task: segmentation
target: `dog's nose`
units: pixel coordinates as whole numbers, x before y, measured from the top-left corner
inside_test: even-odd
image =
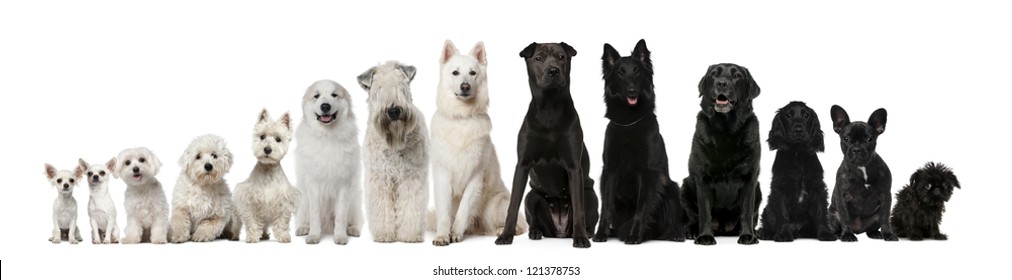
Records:
[[[634,86],[627,89],[627,94],[633,94],[637,92],[635,91],[637,91],[635,87]]]
[[[93,180],[97,181],[98,179],[99,181],[99,176],[97,175],[93,175]]]
[[[549,76],[554,77],[558,76],[560,69],[556,67],[552,67],[548,69],[548,72]]]
[[[64,184],[63,187],[65,189],[69,189],[69,184]]]
[[[323,113],[329,113],[332,108],[330,104],[329,103],[325,103],[320,105],[320,108]]]
[[[716,86],[719,88],[726,88],[728,86],[728,82],[725,80],[720,80],[716,81]]]
[[[133,167],[132,169],[133,173],[139,173],[139,167]]]
[[[460,86],[461,91],[466,94],[467,93],[471,90],[471,85],[468,83],[462,83]]]
[[[851,148],[850,151],[850,153],[856,155],[860,155],[864,153],[864,150],[863,150],[859,148]]]
[[[386,111],[390,119],[395,120],[396,120],[400,119],[401,115],[401,108],[397,106],[395,106],[390,108]]]
[[[269,155],[270,153],[271,155],[272,149],[269,147],[265,147],[264,150],[265,154]]]
[[[209,163],[207,163],[204,165],[204,169],[207,171],[211,171],[213,169],[213,165]]]
[[[796,125],[795,127],[794,125],[793,132],[798,133],[804,132],[803,131],[803,127],[800,125]]]

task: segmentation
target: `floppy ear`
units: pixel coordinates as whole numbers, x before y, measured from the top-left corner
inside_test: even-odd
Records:
[[[523,49],[519,54],[519,56],[524,58],[528,58],[532,57],[535,51],[538,44],[539,43],[533,42],[532,43]]]
[[[744,68],[745,75],[747,79],[749,84],[749,88],[748,92],[751,99],[757,98],[760,93],[760,88],[755,81],[747,68],[742,67],[743,70]]]
[[[269,113],[266,108],[263,108],[258,117],[258,124],[266,123],[271,121],[271,117],[270,117]]]
[[[842,133],[844,128],[845,127],[850,124],[849,116],[845,110],[841,107],[837,105],[833,105],[831,108],[831,117],[833,124],[834,131],[838,134]]]
[[[821,128],[821,124],[816,112],[812,109],[806,106],[805,110],[806,109],[811,116],[809,120],[810,124],[809,131],[812,135],[811,134],[811,139],[809,144],[811,149],[817,152],[824,152],[825,148],[824,138],[824,134]]]
[[[87,170],[90,165],[85,161],[84,160],[79,158],[79,162],[78,169],[82,170],[82,172]]]
[[[645,64],[648,70],[652,71],[652,63],[650,57],[650,52],[646,46],[645,39],[640,39],[636,45],[632,53],[633,57],[639,60]]]
[[[458,54],[458,51],[454,44],[450,40],[446,40],[443,48],[442,55],[440,61],[441,64],[445,64],[449,59]]]
[[[886,123],[887,117],[887,113],[884,108],[880,108],[873,112],[871,116],[869,117],[868,124],[872,126],[878,134],[882,134],[885,130]]]
[[[767,142],[770,150],[775,150],[783,148],[785,146],[785,142],[784,138],[785,136],[782,112],[788,107],[785,107],[778,110],[774,117],[769,133]]]
[[[145,152],[148,154],[150,165],[151,163],[152,169],[152,175],[158,174],[162,165],[161,161],[159,159],[152,151],[148,150]]]
[[[190,163],[190,159],[195,158],[195,151],[189,147],[187,147],[187,148],[180,156],[178,160],[178,164],[180,168],[184,170],[188,169],[188,167]]]
[[[712,76],[713,68],[717,65],[713,65],[709,66],[705,74],[701,79],[698,85],[699,95],[699,97],[702,97],[707,90],[707,89],[712,83]]]
[[[478,41],[472,49],[471,54],[471,55],[477,59],[479,63],[483,65],[487,65],[487,53],[486,55],[485,47],[482,41]]]
[[[401,64],[398,64],[397,67],[399,69],[403,72],[410,82],[412,81],[415,76],[416,72],[416,68],[413,66]]]
[[[117,158],[113,157],[106,163],[106,168],[110,170],[111,173],[115,173],[114,172],[116,165],[116,159]]]
[[[372,80],[372,75],[373,77],[375,67],[371,67],[357,77],[357,80],[360,86],[368,93],[369,90],[371,86]]]
[[[290,114],[289,112],[285,112],[280,118],[279,120],[284,126],[287,130],[291,131],[292,128],[291,123],[291,119]]]
[[[233,155],[229,149],[227,148],[226,144],[222,138],[220,146],[219,158],[223,160],[224,164],[221,168],[224,172],[228,173],[233,163]],[[285,116],[289,115],[286,112]]]
[[[51,180],[56,177],[57,172],[56,168],[50,164],[46,163],[45,166],[45,171],[48,179]]]
[[[560,42],[559,44],[561,45],[563,49],[567,54],[568,56],[572,57],[577,55],[577,51],[572,47],[566,43],[564,42]]]
[[[605,43],[603,52],[602,59],[603,74],[606,76],[610,74],[612,68],[620,57],[620,54],[609,44]]]

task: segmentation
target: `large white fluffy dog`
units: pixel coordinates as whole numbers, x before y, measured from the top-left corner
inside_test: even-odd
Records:
[[[440,60],[440,80],[437,92],[437,109],[432,120],[432,153],[434,190],[436,211],[436,234],[432,244],[439,246],[461,241],[463,234],[499,235],[502,231],[510,199],[510,195],[501,178],[500,168],[495,149],[490,137],[491,123],[487,110],[489,103],[486,68],[487,58],[483,43],[478,41],[469,55],[461,55],[451,41],[446,40]],[[522,234],[527,224],[522,220],[517,223],[516,234]]]
[[[296,131],[297,145],[295,149],[295,156],[297,184],[303,195],[296,220],[298,225],[296,235],[308,235],[305,243],[314,244],[319,243],[322,233],[333,233],[334,242],[338,244],[347,244],[349,236],[359,236],[362,222],[361,153],[355,116],[352,112],[350,95],[344,87],[331,80],[320,80],[311,85],[306,91],[303,97],[303,118]]]
[[[257,162],[248,179],[236,186],[235,199],[238,212],[241,219],[246,228],[246,243],[255,243],[269,238],[268,229],[274,234],[277,241],[286,244],[292,240],[289,232],[290,220],[296,209],[300,193],[292,185],[288,179],[280,163],[288,151],[289,144],[292,139],[292,131],[290,115],[286,112],[276,121],[271,118],[265,108],[260,114],[252,135],[252,150]]]
[[[428,171],[427,140],[427,132],[422,114],[412,103],[410,84],[416,72],[415,67],[393,62],[388,62],[365,71],[358,78],[359,85],[368,92],[369,119],[365,137],[365,161],[368,184],[366,191],[370,231],[376,242],[421,242],[424,238],[426,207],[428,196],[427,175]]]
[[[179,243],[188,241],[207,242],[220,237],[238,241],[241,224],[237,216],[230,189],[223,177],[228,173],[233,163],[233,156],[222,137],[208,134],[197,137],[189,145],[179,159],[181,171],[173,192],[170,242]]]
[[[162,244],[167,243],[169,226],[168,221],[169,208],[165,193],[161,184],[156,178],[161,166],[160,160],[147,148],[140,147],[123,150],[117,158],[115,177],[120,178],[126,183],[127,189],[125,193],[124,206],[127,217],[127,225],[124,231],[125,235],[121,242],[125,244],[134,244],[147,241],[156,244]]]

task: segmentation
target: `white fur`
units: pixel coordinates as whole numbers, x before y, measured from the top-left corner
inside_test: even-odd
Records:
[[[127,217],[127,225],[124,231],[124,238],[120,241],[125,244],[134,244],[146,241],[156,244],[162,244],[167,243],[168,234],[168,214],[169,208],[165,193],[160,182],[156,178],[161,166],[160,160],[147,148],[140,147],[123,150],[117,157],[116,169],[113,173],[116,178],[121,178],[127,186],[124,202],[124,206]]]
[[[112,158],[104,165],[98,164],[90,165],[82,159],[79,159],[79,169],[84,172],[85,178],[89,185],[90,195],[88,206],[88,211],[91,228],[92,244],[110,244],[119,242],[119,229],[117,225],[117,214],[113,199],[109,192],[109,182],[116,165],[116,158]]]
[[[388,62],[368,70],[358,77],[359,85],[368,92],[369,119],[365,137],[364,150],[367,184],[366,193],[370,232],[375,242],[421,242],[424,238],[426,207],[428,196],[427,174],[428,176],[427,133],[423,114],[412,104],[410,85],[415,73],[415,68],[394,62]],[[404,120],[392,121],[388,118],[389,109],[400,107]]]
[[[432,153],[434,190],[436,210],[436,234],[433,244],[439,246],[461,241],[464,234],[498,235],[502,232],[511,195],[502,181],[498,159],[490,136],[491,122],[487,112],[489,101],[486,70],[487,61],[483,42],[478,42],[469,55],[461,55],[451,41],[447,40],[440,61],[441,65],[440,80],[437,92],[437,110],[432,119]],[[523,234],[527,224],[522,218],[516,225],[516,234]],[[464,84],[470,87],[470,91],[461,90]]]
[[[238,240],[241,224],[237,216],[230,189],[223,176],[229,172],[233,162],[233,156],[222,137],[208,134],[195,138],[189,145],[179,159],[180,174],[173,192],[170,242],[179,243],[188,241],[207,242],[222,237],[232,240]]]
[[[49,164],[45,164],[45,169],[47,177],[50,183],[57,191],[58,195],[53,204],[53,216],[52,214],[53,226],[52,235],[48,240],[55,244],[61,243],[63,231],[67,230],[67,240],[72,244],[76,244],[83,240],[77,227],[77,203],[73,196],[73,189],[81,179],[82,170],[78,169],[74,171],[62,170],[57,171],[56,168]]]
[[[236,186],[235,196],[238,212],[246,229],[246,243],[255,243],[269,238],[268,228],[270,228],[278,242],[287,243],[291,241],[289,229],[291,217],[296,210],[299,194],[289,181],[280,163],[287,152],[292,135],[290,117],[288,113],[283,114],[278,121],[273,121],[265,108],[261,113],[252,135],[253,152],[258,161],[248,179]]]
[[[331,80],[320,80],[311,85],[305,92],[302,103],[303,117],[296,131],[296,137],[298,144],[295,149],[295,156],[297,184],[304,195],[296,218],[297,226],[296,235],[308,235],[305,243],[314,244],[319,243],[322,233],[333,233],[334,242],[338,244],[346,244],[350,236],[359,236],[362,223],[361,150],[358,140],[358,129],[352,112],[350,95],[344,87]],[[318,116],[329,114],[335,116],[325,123]],[[326,103],[331,109],[325,114],[320,107]]]

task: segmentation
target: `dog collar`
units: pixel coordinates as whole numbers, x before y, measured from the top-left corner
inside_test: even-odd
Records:
[[[622,127],[628,127],[636,124],[641,121],[646,117],[644,116],[631,123],[625,124],[619,124],[612,121],[609,123],[611,124]]]

